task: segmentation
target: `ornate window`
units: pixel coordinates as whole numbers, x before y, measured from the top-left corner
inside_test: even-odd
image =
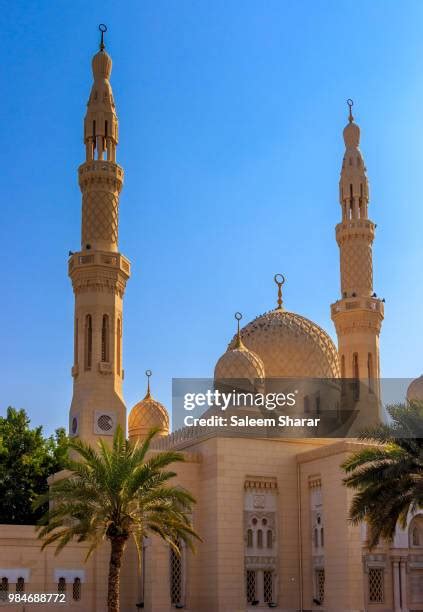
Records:
[[[8,600],[9,586],[9,582],[7,577],[2,577],[0,585],[0,601],[6,601]]]
[[[103,315],[102,321],[101,342],[101,362],[109,362],[109,319],[108,315]]]
[[[73,600],[78,601],[81,599],[81,581],[79,577],[77,577],[74,579],[72,591]]]
[[[314,530],[314,547],[317,548],[319,547],[318,534],[318,530],[316,527]]]
[[[252,570],[247,570],[246,575],[246,589],[247,603],[251,603],[256,601],[256,571]]]
[[[19,593],[23,593],[25,590],[25,579],[22,577],[18,577],[16,584],[16,592]]]
[[[369,600],[369,603],[384,603],[384,570],[380,568],[369,568],[368,573]]]
[[[84,364],[86,370],[90,370],[92,366],[92,319],[91,315],[86,315],[85,322],[85,357]]]
[[[315,570],[315,589],[316,597],[320,603],[320,604],[324,604],[325,590],[325,570],[322,568]]]
[[[263,573],[263,585],[264,603],[273,603],[273,572],[266,569]]]
[[[253,547],[253,533],[252,529],[248,529],[247,532],[247,547],[249,548]]]
[[[360,389],[359,374],[360,376],[359,367],[359,362],[358,353],[354,353],[353,356],[353,375],[354,381],[353,385],[354,393],[354,399],[358,401],[360,394]]]
[[[182,560],[183,551],[179,542],[180,554],[172,548],[170,550],[170,589],[171,603],[174,605],[182,605],[184,597],[183,588],[183,558]]]
[[[64,577],[60,577],[58,581],[57,590],[58,593],[66,593],[66,581]]]

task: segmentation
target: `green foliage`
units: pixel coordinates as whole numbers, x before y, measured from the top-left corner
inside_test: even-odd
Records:
[[[352,501],[349,518],[356,524],[365,520],[369,527],[369,547],[373,548],[381,538],[392,541],[398,523],[405,528],[409,513],[423,508],[423,403],[413,402],[406,405],[395,405],[387,408],[392,421],[367,430],[361,434],[360,439],[373,444],[347,458],[343,466],[348,476],[343,480],[347,486],[357,491]]]
[[[43,436],[42,427],[30,429],[30,420],[24,410],[18,410],[9,406],[6,417],[0,417],[0,524],[35,524],[45,511],[47,507],[41,507],[36,510],[32,508],[33,500],[40,494],[47,490],[47,480],[48,476],[62,469],[66,461],[67,449],[67,437],[64,429],[56,430],[55,435],[47,438]]]
[[[119,427],[110,446],[101,439],[96,448],[76,439],[70,441],[69,446],[78,457],[68,462],[69,475],[51,486],[49,492],[36,501],[35,507],[44,506],[47,500],[51,502],[50,509],[40,521],[38,528],[44,547],[50,544],[56,545],[57,553],[73,540],[89,543],[87,558],[103,542],[108,540],[111,545],[108,588],[108,611],[112,612],[119,610],[119,586],[121,561],[127,540],[132,536],[140,554],[143,537],[155,534],[163,539],[178,552],[181,540],[193,549],[193,542],[198,536],[192,527],[190,517],[195,501],[189,492],[168,483],[177,474],[168,466],[184,460],[183,454],[176,452],[149,452],[151,440],[160,431],[154,428],[142,443],[134,444],[126,440],[122,431]]]

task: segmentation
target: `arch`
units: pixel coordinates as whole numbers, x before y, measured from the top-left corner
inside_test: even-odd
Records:
[[[84,364],[85,370],[90,370],[92,366],[92,316],[88,313],[85,318],[85,349]]]
[[[372,353],[369,352],[368,355],[367,363],[368,377],[368,383],[369,391],[373,392],[374,369],[373,362],[373,358]]]
[[[423,548],[423,514],[418,514],[420,515],[415,516],[411,522],[409,528],[409,543],[410,547],[415,548]]]
[[[19,593],[23,593],[25,590],[25,579],[22,577],[18,577],[16,584],[16,592]]]
[[[247,532],[247,547],[251,548],[252,546],[253,548],[253,533],[252,529],[248,529]]]
[[[101,362],[109,362],[109,317],[106,313],[102,318],[101,342]]]
[[[121,373],[121,337],[122,333],[121,320],[122,319],[118,318],[116,324],[116,367],[117,373],[120,377]]]
[[[268,529],[267,532],[266,536],[267,544],[267,548],[271,549],[272,547],[273,549],[273,534],[271,529]]]
[[[263,531],[260,529],[258,529],[257,532],[257,548],[262,548],[263,546]]]
[[[58,581],[57,590],[58,593],[61,594],[66,593],[66,580],[64,577],[60,577]]]
[[[358,400],[360,396],[360,383],[359,381],[360,377],[359,364],[359,360],[358,353],[355,352],[353,355],[353,361],[352,365],[353,373],[354,384],[353,382],[354,396],[354,400]]]
[[[77,317],[75,318],[74,333],[74,365],[78,365],[79,357],[79,341],[78,334],[79,336],[79,331],[78,326],[79,328],[79,321]]]

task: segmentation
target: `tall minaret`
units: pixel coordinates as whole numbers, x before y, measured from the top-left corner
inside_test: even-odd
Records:
[[[100,437],[112,435],[118,423],[126,430],[126,409],[122,393],[123,370],[122,365],[123,296],[130,273],[130,263],[118,250],[118,220],[119,196],[123,182],[124,171],[116,162],[116,149],[118,141],[118,123],[112,91],[109,80],[112,67],[112,60],[105,50],[103,38],[106,27],[100,26],[101,36],[100,51],[93,57],[92,66],[94,81],[88,102],[84,125],[85,161],[78,169],[79,184],[82,194],[82,217],[81,250],[71,255],[69,261],[69,273],[75,295],[73,389],[73,396],[70,412],[69,433],[91,443]]]
[[[372,389],[378,393],[380,373],[379,338],[384,313],[383,302],[375,296],[373,285],[373,265],[372,248],[376,225],[368,218],[369,187],[365,164],[359,147],[360,137],[360,130],[352,115],[352,101],[348,99],[349,109],[349,121],[343,133],[346,148],[343,160],[340,179],[340,201],[342,212],[342,220],[336,227],[336,237],[340,251],[341,299],[331,305],[331,314],[337,331],[341,374],[342,378],[351,378],[369,382]]]

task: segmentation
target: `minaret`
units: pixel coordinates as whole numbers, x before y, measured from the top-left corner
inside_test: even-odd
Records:
[[[118,123],[112,91],[109,80],[112,67],[112,60],[105,50],[103,35],[107,28],[101,24],[101,40],[99,52],[93,57],[92,66],[94,81],[88,102],[84,125],[85,161],[78,169],[79,184],[82,194],[82,217],[81,250],[70,255],[69,272],[75,296],[74,338],[73,397],[70,412],[69,433],[91,443],[100,437],[112,435],[118,423],[126,430],[126,409],[122,393],[123,370],[122,365],[123,296],[130,273],[130,263],[118,250],[118,220],[119,196],[123,183],[124,170],[116,163],[116,149],[118,142]]]
[[[340,179],[340,201],[342,213],[342,220],[336,227],[336,238],[340,251],[341,298],[331,306],[331,315],[337,331],[341,374],[343,378],[359,379],[364,382],[368,382],[371,389],[378,393],[380,373],[379,336],[384,315],[384,309],[382,301],[376,297],[373,287],[373,263],[372,248],[376,225],[368,218],[369,188],[365,164],[359,147],[360,137],[360,130],[352,115],[352,100],[348,100],[349,110],[349,121],[343,133],[346,148],[343,160]]]

